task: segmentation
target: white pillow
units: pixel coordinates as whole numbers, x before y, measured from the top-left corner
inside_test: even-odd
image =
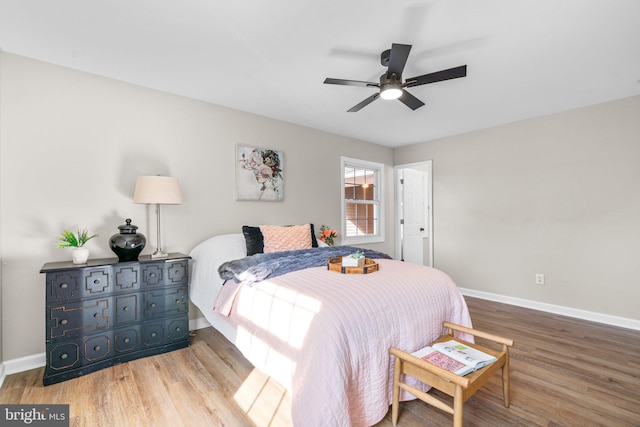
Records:
[[[224,262],[245,257],[246,255],[246,246],[243,234],[227,234],[212,237],[202,242],[192,249],[189,255],[192,256],[189,295],[191,300],[203,313],[207,310],[211,310],[215,299],[223,284],[224,280],[220,278],[218,271],[219,266]]]

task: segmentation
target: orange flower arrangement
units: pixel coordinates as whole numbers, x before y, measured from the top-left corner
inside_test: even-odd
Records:
[[[334,246],[334,240],[338,235],[338,234],[336,230],[324,225],[322,225],[320,229],[319,239],[323,242],[330,246]]]

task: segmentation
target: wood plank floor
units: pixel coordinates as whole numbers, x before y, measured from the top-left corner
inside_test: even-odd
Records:
[[[503,304],[466,297],[475,328],[514,338],[515,346],[511,352],[512,391],[510,409],[502,406],[500,378],[498,374],[464,405],[465,426],[640,426],[640,332],[575,319]],[[0,403],[45,404],[70,403],[70,426],[290,426],[289,399],[283,388],[252,367],[231,344],[212,328],[197,330],[189,348],[130,362],[48,387],[42,387],[42,368],[7,376],[0,390]],[[451,426],[451,416],[418,401],[401,403],[399,426]],[[376,426],[391,426],[390,413]],[[430,392],[445,401],[449,398],[436,392]]]

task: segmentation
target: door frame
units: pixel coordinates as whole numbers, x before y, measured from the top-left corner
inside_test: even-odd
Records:
[[[429,244],[429,249],[428,266],[433,267],[434,263],[434,244],[433,221],[433,160],[425,160],[427,161],[416,162],[394,166],[394,196],[395,216],[394,220],[395,240],[395,259],[401,259],[402,249],[402,239],[400,223],[402,204],[400,182],[400,172],[404,169],[414,169],[418,167],[423,168],[427,165],[427,184],[425,187],[426,195],[425,200],[427,200],[428,206],[427,221]]]

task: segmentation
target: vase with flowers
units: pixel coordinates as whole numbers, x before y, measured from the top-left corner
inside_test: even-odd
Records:
[[[326,244],[330,246],[334,246],[334,238],[338,237],[338,234],[336,230],[329,227],[325,225],[322,225],[320,229],[319,239]]]
[[[73,248],[72,257],[73,264],[86,264],[89,256],[89,250],[84,245],[91,239],[98,236],[97,234],[89,235],[89,234],[86,228],[82,230],[78,229],[76,234],[68,230],[63,230],[58,239],[59,243],[56,245],[61,248],[66,248],[70,247]]]

